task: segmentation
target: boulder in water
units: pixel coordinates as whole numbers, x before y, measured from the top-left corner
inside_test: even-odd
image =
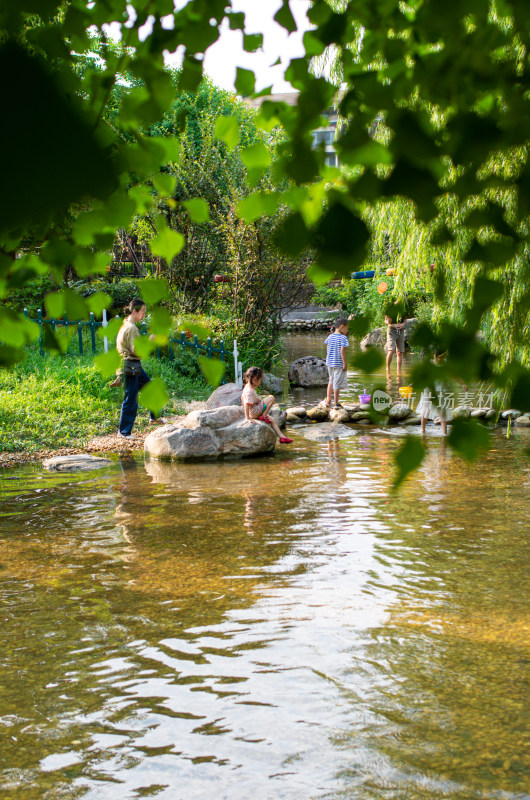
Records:
[[[216,409],[221,407],[241,405],[241,397],[242,389],[238,388],[237,384],[232,382],[220,386],[211,394],[206,403],[206,409]]]
[[[245,420],[242,407],[229,406],[215,409],[192,412],[181,421],[158,428],[148,435],[144,444],[145,453],[153,458],[172,460],[199,459],[215,459],[227,456],[232,457],[245,457],[273,451],[277,440],[276,435],[268,424],[261,422],[249,422]]]
[[[312,387],[327,386],[329,379],[327,366],[323,359],[313,356],[299,358],[290,365],[288,375],[290,383],[294,386],[300,386],[305,388]]]
[[[275,395],[281,395],[283,392],[283,384],[281,378],[278,377],[270,373],[264,373],[262,378],[261,387],[266,391]]]

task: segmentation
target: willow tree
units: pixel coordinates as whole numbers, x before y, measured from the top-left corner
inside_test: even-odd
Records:
[[[354,0],[335,9],[325,0],[312,0],[308,16],[314,27],[304,35],[305,55],[292,60],[285,75],[299,93],[296,107],[265,100],[258,119],[265,129],[281,124],[287,135],[279,148],[277,187],[255,192],[252,205],[240,208],[242,218],[266,216],[288,208],[278,239],[292,258],[312,247],[318,258],[309,273],[316,281],[347,274],[365,262],[372,232],[364,217],[367,207],[399,196],[412,204],[418,222],[430,226],[432,247],[454,247],[455,238],[462,241],[464,262],[475,275],[469,283],[470,301],[459,323],[445,323],[437,330],[425,325],[417,337],[426,348],[441,343],[450,353],[445,371],[468,382],[476,378],[492,380],[510,391],[514,406],[530,409],[530,374],[515,355],[502,371],[488,347],[475,339],[485,314],[495,315],[494,306],[521,310],[527,304],[530,269],[526,256],[530,168],[527,158],[530,123],[528,48],[530,32],[526,0],[382,0],[376,3]],[[91,274],[107,266],[103,251],[119,227],[127,228],[133,216],[155,206],[148,183],[158,179],[179,148],[179,135],[155,139],[144,132],[167,111],[174,95],[171,78],[164,66],[164,50],[183,52],[179,89],[192,92],[200,85],[204,53],[218,38],[223,21],[242,31],[245,50],[260,48],[261,36],[245,34],[245,18],[225,0],[191,0],[175,10],[173,0],[108,0],[94,3],[83,0],[20,0],[0,8],[0,65],[5,76],[0,93],[6,124],[2,125],[3,186],[0,220],[0,280],[2,293],[39,273],[61,274],[73,262],[78,273]],[[311,73],[311,62],[332,48],[344,90],[339,109],[347,123],[338,144],[341,161],[353,168],[353,177],[342,177],[326,166],[323,152],[313,150],[311,133],[336,95],[336,81]],[[13,360],[34,331],[23,318],[3,312],[0,317],[4,364]],[[182,248],[182,239],[160,214],[153,246],[160,255],[171,259]],[[75,72],[76,59],[91,52],[93,31],[101,35],[104,69]],[[110,125],[105,114],[114,87],[125,75],[131,76],[131,88]],[[469,453],[485,440],[478,427],[455,427],[454,444]],[[241,95],[253,95],[255,82],[251,70],[237,69],[236,88]],[[297,29],[288,0],[284,0],[274,19],[290,33]],[[123,48],[119,54],[107,46],[106,33],[109,22],[121,27]],[[408,442],[402,456],[403,473],[422,458],[421,447]],[[237,124],[230,115],[216,131],[227,143],[239,135]],[[414,378],[418,389],[433,382],[438,374],[427,362]],[[377,141],[371,134],[380,121],[389,132],[386,141]],[[513,353],[522,345],[525,330],[513,331]],[[36,244],[33,252],[16,259],[26,241]],[[68,310],[68,294],[56,301],[56,310]],[[160,341],[168,334],[161,315],[157,329]],[[138,33],[149,19],[153,27],[145,38]],[[71,225],[72,206],[82,209]],[[443,210],[454,208],[450,221]],[[443,297],[442,279],[436,291]],[[513,285],[522,296],[514,299]]]

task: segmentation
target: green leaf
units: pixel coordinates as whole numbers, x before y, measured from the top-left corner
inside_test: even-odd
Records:
[[[169,197],[173,195],[175,190],[175,177],[166,173],[160,173],[152,176],[152,180],[153,184],[161,196],[167,196]]]
[[[358,353],[354,358],[352,364],[358,369],[362,370],[364,373],[369,374],[378,370],[384,363],[384,357],[380,351],[374,347],[372,347],[365,351]]]
[[[363,263],[366,257],[366,244],[369,238],[369,232],[365,222],[340,203],[336,203],[325,212],[317,227],[314,241],[318,254],[318,260],[322,266],[343,275],[348,276],[355,267]]]
[[[8,369],[25,359],[27,355],[27,351],[23,348],[19,349],[4,344],[0,344],[0,369]]]
[[[253,94],[255,90],[255,76],[253,71],[238,67],[236,69],[235,89],[242,97],[247,97]]]
[[[92,312],[97,317],[101,316],[103,310],[109,308],[112,304],[112,298],[107,294],[103,292],[98,292],[86,298],[86,303],[90,312]]]
[[[271,215],[275,213],[278,207],[279,201],[279,197],[277,193],[259,191],[252,194],[238,202],[236,208],[237,215],[246,222],[252,222],[263,216]]]
[[[225,363],[217,359],[210,359],[204,356],[198,356],[198,361],[202,372],[209,386],[216,388],[220,384],[226,368]]]
[[[88,306],[84,299],[79,295],[70,289],[66,289],[58,292],[46,294],[45,303],[47,313],[49,317],[57,319],[67,316],[69,320],[82,320],[88,318]]]
[[[356,315],[352,320],[349,320],[349,333],[355,338],[359,339],[365,336],[370,329],[371,325],[371,318],[367,316],[360,315]]]
[[[184,235],[168,228],[164,228],[159,234],[150,241],[150,248],[152,253],[163,257],[169,265],[177,254],[183,249],[185,242]]]
[[[278,246],[283,252],[292,257],[296,257],[308,247],[310,243],[309,231],[308,231],[301,214],[297,211],[284,219],[275,233],[275,241]]]
[[[417,437],[408,436],[403,444],[395,456],[395,462],[398,469],[398,473],[395,480],[392,489],[396,490],[411,472],[419,467],[423,459],[425,451],[421,440]]]
[[[244,34],[243,39],[243,49],[247,52],[255,52],[263,46],[263,34],[258,33],[256,34]]]
[[[296,22],[290,8],[288,0],[283,0],[282,5],[274,17],[275,21],[290,33],[296,32],[297,28]]]
[[[50,325],[43,325],[42,330],[42,339],[44,348],[49,351],[63,355],[67,352],[69,341],[73,332],[73,328],[56,328],[54,332]]]
[[[193,198],[182,203],[187,210],[191,220],[198,224],[210,221],[210,216],[208,203],[203,198]]]
[[[76,271],[80,277],[85,277],[100,274],[105,274],[109,269],[111,258],[107,253],[95,253],[89,250],[81,249],[77,248],[74,263]]]
[[[492,280],[483,276],[477,276],[473,290],[473,296],[472,307],[467,311],[466,316],[468,324],[478,326],[481,318],[486,311],[502,296],[504,289],[503,285],[498,281]]]
[[[0,45],[0,74],[10,76],[9,81],[3,81],[0,87],[0,106],[17,125],[3,131],[2,192],[0,198],[0,230],[6,233],[17,228],[34,225],[43,226],[44,232],[56,212],[62,213],[72,203],[89,198],[105,198],[118,186],[116,163],[99,135],[99,128],[84,110],[79,98],[81,91],[63,90],[56,76],[62,71],[55,62],[52,70],[45,61],[17,42],[15,32],[10,36],[8,31]],[[62,68],[64,78],[71,80],[71,66]],[[35,120],[38,120],[38,136],[35,135]]]
[[[469,461],[475,460],[483,451],[489,447],[489,434],[486,428],[475,419],[455,419],[448,437],[449,444]]]
[[[150,410],[157,416],[170,398],[162,378],[153,378],[139,391],[139,399],[142,405]]]
[[[151,340],[147,335],[141,335],[135,339],[134,346],[135,351],[138,356],[142,359],[147,358],[158,346],[155,340]]]
[[[261,175],[270,165],[271,161],[271,154],[269,150],[263,142],[258,142],[250,146],[241,150],[241,159],[249,171],[252,170]]]
[[[121,366],[122,360],[120,356],[116,350],[110,350],[109,352],[95,355],[94,362],[97,368],[104,378],[107,378],[115,375],[117,369]]]
[[[4,344],[15,348],[19,348],[31,343],[39,338],[39,326],[20,313],[4,307],[0,309],[0,341]]]
[[[114,317],[108,321],[108,325],[105,327],[102,326],[97,328],[96,332],[96,336],[99,340],[103,340],[105,337],[110,340],[115,339],[121,326],[123,323],[123,319]]]
[[[150,323],[149,328],[150,332],[158,336],[166,337],[166,341],[172,325],[172,318],[169,312],[164,308],[156,308],[150,312]],[[157,341],[157,345],[162,342]]]
[[[153,305],[169,296],[169,287],[166,279],[164,278],[157,279],[153,278],[145,278],[137,281],[137,285],[140,292],[141,296],[145,303]]]
[[[316,286],[321,286],[334,279],[336,275],[335,271],[331,271],[323,267],[315,261],[307,270],[306,275]]]
[[[530,372],[526,371],[517,379],[512,390],[511,401],[512,406],[517,409],[523,411],[530,411]]]
[[[215,136],[225,142],[229,150],[233,150],[239,142],[239,123],[236,117],[230,116],[221,116],[216,119],[215,126]]]

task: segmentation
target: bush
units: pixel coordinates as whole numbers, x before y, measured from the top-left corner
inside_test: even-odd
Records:
[[[98,292],[104,292],[110,296],[112,300],[112,304],[107,310],[108,313],[122,315],[124,307],[133,299],[140,296],[138,286],[135,279],[127,278],[121,278],[116,281],[110,281],[103,278],[99,278],[90,282],[80,281],[70,287],[77,292],[83,297],[86,298]]]

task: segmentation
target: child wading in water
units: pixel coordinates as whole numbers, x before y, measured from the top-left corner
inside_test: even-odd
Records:
[[[346,348],[350,345],[347,338],[348,328],[348,321],[344,318],[339,318],[335,322],[330,334],[326,339],[327,351],[326,364],[328,368],[329,380],[327,390],[326,405],[330,406],[333,394],[335,409],[341,408],[339,401],[339,397],[340,391],[348,389],[347,375]]]
[[[250,367],[243,375],[244,387],[242,393],[242,403],[244,410],[246,419],[251,422],[262,421],[270,425],[279,438],[280,443],[285,444],[290,443],[294,440],[283,436],[276,422],[267,416],[275,401],[274,395],[268,395],[265,399],[261,399],[258,395],[256,391],[262,381],[263,373],[263,369],[256,367]]]
[[[424,436],[426,427],[426,421],[430,420],[434,421],[439,419],[441,426],[443,436],[447,436],[447,422],[452,420],[452,409],[443,403],[443,396],[448,393],[448,385],[440,381],[435,381],[435,390],[438,395],[438,401],[434,404],[432,395],[428,387],[423,390],[420,400],[416,408],[416,413],[421,419],[421,432]],[[438,348],[433,351],[433,362],[438,365],[445,359],[445,353]],[[467,386],[463,384],[464,391],[467,391]]]

